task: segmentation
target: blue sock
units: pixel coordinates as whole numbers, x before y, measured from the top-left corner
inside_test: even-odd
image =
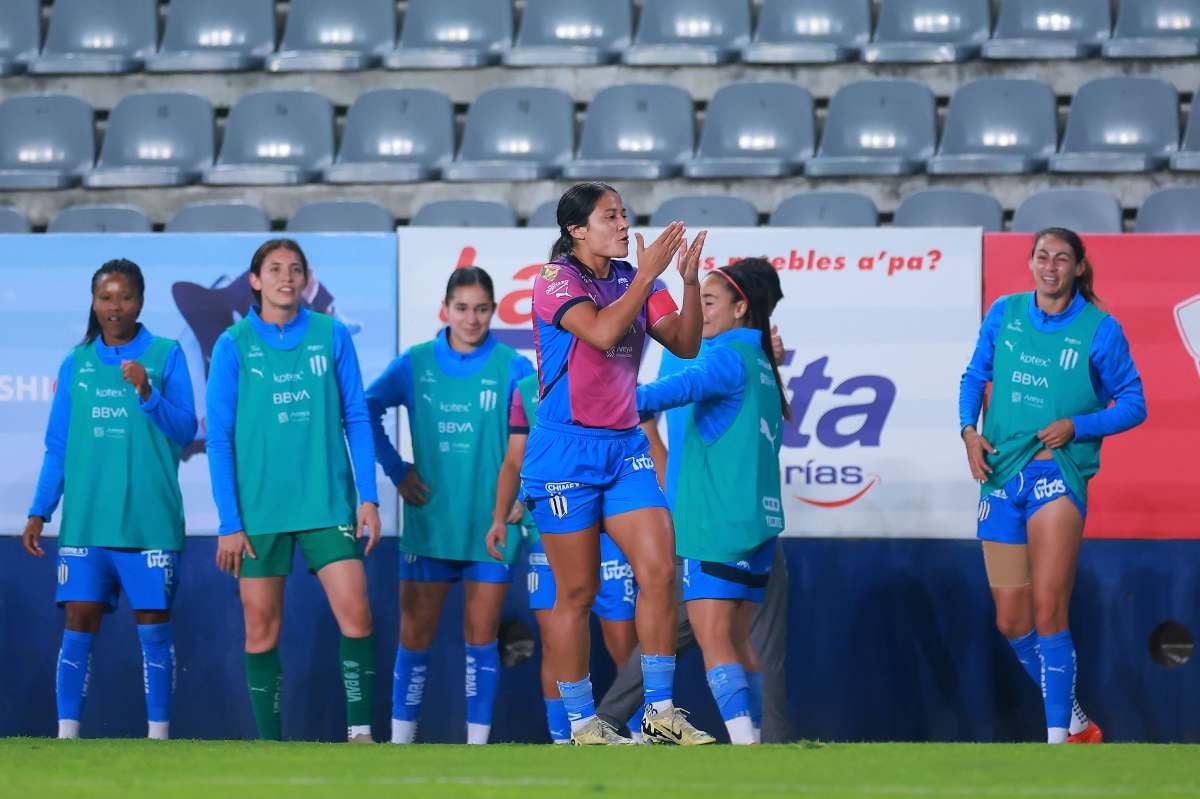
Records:
[[[392,718],[404,721],[418,721],[427,679],[427,673],[430,654],[429,650],[414,652],[398,644],[393,673],[393,689]]]
[[[498,690],[500,674],[500,662],[497,640],[485,645],[465,644],[467,723],[488,725],[492,723],[494,703]]]
[[[569,721],[573,730],[596,714],[590,674],[576,682],[558,682],[559,691]]]
[[[1037,633],[1035,629],[1018,638],[1008,640],[1023,668],[1036,685],[1041,685],[1041,673],[1042,665]]]
[[[171,624],[167,623],[139,625],[137,629],[142,651],[147,713],[147,720],[153,722],[169,722],[169,713],[170,701],[174,691],[176,668],[175,651]]]
[[[717,704],[723,720],[728,721],[739,717],[751,715],[750,693],[744,669],[737,663],[717,665],[706,673],[708,685]]]
[[[93,634],[68,630],[64,630],[57,666],[56,683],[57,710],[59,719],[80,720],[84,701],[86,697],[90,673],[91,653],[94,638]]]
[[[647,704],[673,700],[673,682],[675,667],[675,655],[648,655],[642,654],[641,660],[644,688],[644,697]]]
[[[755,728],[761,729],[763,717],[763,677],[761,671],[746,671],[745,675],[749,691],[750,703],[750,714],[752,723]]]
[[[627,721],[627,727],[631,734],[637,734],[641,732],[641,726],[645,711],[645,703],[639,705],[633,716]]]
[[[1038,643],[1042,656],[1043,664],[1041,681],[1044,701],[1047,728],[1069,728],[1070,724],[1076,665],[1075,660],[1075,651],[1069,630],[1065,630],[1059,633],[1046,637],[1039,636]]]
[[[552,742],[566,741],[570,739],[571,728],[564,702],[561,698],[544,698],[548,729]]]

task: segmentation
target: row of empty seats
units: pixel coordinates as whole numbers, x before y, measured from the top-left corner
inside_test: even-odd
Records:
[[[694,178],[881,175],[954,174],[1145,172],[1161,169],[1200,170],[1200,103],[1193,103],[1180,148],[1180,100],[1172,84],[1155,78],[1115,77],[1092,80],[1076,93],[1059,147],[1055,97],[1046,85],[1031,79],[984,78],[964,84],[952,95],[939,145],[935,97],[924,84],[908,80],[866,80],[845,86],[832,97],[818,147],[814,99],[803,87],[788,83],[738,83],[721,88],[709,103],[697,148],[693,100],[684,89],[660,84],[619,85],[600,91],[590,105],[576,146],[575,108],[570,97],[557,89],[505,87],[483,92],[470,107],[456,154],[454,109],[448,97],[430,89],[382,89],[365,92],[350,108],[336,153],[334,107],[323,95],[306,91],[262,91],[244,95],[230,111],[217,157],[214,111],[206,99],[187,93],[143,93],[124,96],[111,111],[97,162],[92,108],[85,101],[65,94],[20,95],[0,103],[0,189],[50,189],[82,184],[98,188],[183,185],[201,180],[212,185],[287,185],[319,180],[331,183],[568,179],[658,179],[682,174]]]
[[[1122,209],[1116,197],[1102,189],[1047,189],[1030,195],[1015,209],[1010,230],[1027,233],[1053,224],[1091,233],[1119,233],[1123,230]],[[1004,212],[996,198],[981,192],[945,189],[926,189],[910,193],[897,207],[891,223],[906,227],[973,226],[992,232],[1004,230]],[[871,197],[855,192],[817,191],[786,198],[770,215],[769,225],[793,227],[870,227],[878,225],[880,215]],[[365,200],[324,200],[302,205],[286,224],[290,232],[389,232],[397,225],[391,213],[379,203]],[[760,214],[749,201],[729,194],[673,198],[661,204],[648,221],[654,227],[679,219],[694,227],[757,226]],[[166,232],[189,233],[269,232],[272,224],[261,207],[245,202],[199,202],[183,207],[165,225]],[[1147,198],[1138,211],[1135,231],[1154,233],[1200,233],[1200,187],[1173,187],[1158,190]],[[129,205],[80,205],[65,208],[49,224],[48,233],[149,233],[153,226],[142,209]],[[512,207],[502,202],[477,200],[443,200],[423,205],[409,222],[412,226],[513,227],[519,223]],[[0,233],[27,233],[31,229],[27,217],[16,208],[0,206]],[[528,220],[528,227],[556,228],[556,199],[540,205]]]
[[[119,73],[143,69],[166,72],[265,69],[276,71],[357,70],[381,66],[398,69],[479,67],[499,63],[515,66],[586,65],[620,62],[637,65],[707,65],[740,60],[750,63],[822,63],[860,58],[869,62],[949,62],[973,58],[1033,60],[1092,57],[1132,58],[1185,57],[1200,55],[1200,0],[1122,0],[1114,31],[1109,0],[1002,0],[993,30],[989,0],[882,0],[872,35],[870,0],[763,0],[754,24],[751,0],[644,0],[635,26],[633,0],[525,0],[514,42],[514,13],[510,0],[407,0],[399,35],[395,0],[294,0],[277,48],[274,0],[171,0],[159,42],[157,0],[55,0],[44,44],[40,40],[40,0],[0,0],[0,75],[27,70],[32,73]]]

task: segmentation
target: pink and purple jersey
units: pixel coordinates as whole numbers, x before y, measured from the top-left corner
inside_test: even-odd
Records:
[[[613,260],[608,278],[599,279],[572,257],[547,264],[534,279],[533,321],[540,390],[539,419],[550,422],[619,430],[634,428],[640,423],[636,405],[636,384],[648,330],[678,309],[663,283],[656,279],[652,293],[622,340],[607,352],[596,349],[560,326],[562,316],[572,307],[581,302],[590,302],[603,309],[625,294],[637,270],[627,262]]]

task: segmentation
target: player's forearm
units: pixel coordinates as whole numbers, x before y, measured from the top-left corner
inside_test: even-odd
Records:
[[[504,523],[515,501],[519,488],[519,467],[506,458],[498,474],[496,490],[496,497],[492,517],[494,523]]]
[[[702,309],[698,285],[684,287],[683,304],[676,323],[672,326],[670,338],[662,342],[672,353],[681,358],[694,358],[699,351],[702,334]]]
[[[653,289],[653,279],[642,280],[639,276],[635,276],[625,294],[609,305],[595,311],[592,321],[578,330],[569,330],[590,345],[601,350],[607,350],[617,345],[628,333],[631,326],[644,306]]]

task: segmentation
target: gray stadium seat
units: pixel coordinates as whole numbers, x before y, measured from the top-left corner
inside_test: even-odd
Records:
[[[152,233],[152,225],[142,209],[136,206],[120,204],[84,204],[66,207],[52,219],[47,228],[47,233]]]
[[[365,200],[329,200],[310,202],[300,207],[287,222],[287,231],[292,232],[361,232],[365,233],[380,232],[386,233],[395,231],[396,224],[391,212],[377,202]]]
[[[714,65],[735,60],[741,50],[749,44],[751,16],[749,0],[643,0],[641,14],[634,42],[623,54],[624,63],[634,65]]]
[[[873,42],[863,49],[862,58],[868,62],[928,62],[939,63],[963,61],[978,56],[982,42],[987,41],[991,27],[988,0],[883,0]]]
[[[662,227],[676,220],[682,221],[695,232],[712,227],[752,227],[758,225],[758,213],[754,206],[748,201],[738,197],[728,195],[678,196],[661,204],[651,217],[650,223],[651,227]]]
[[[815,145],[815,129],[813,99],[807,90],[794,83],[762,83],[748,82],[731,84],[719,89],[708,104],[704,125],[695,159],[684,166],[685,175],[695,178],[757,177],[779,177],[797,174],[807,159],[812,157]]]
[[[1011,226],[1012,232],[1035,232],[1049,226],[1065,227],[1078,232],[1103,233],[1122,233],[1122,209],[1116,197],[1108,191],[1089,188],[1057,188],[1038,191],[1028,196],[1016,207]]]
[[[28,218],[21,210],[12,207],[0,206],[0,234],[18,234],[30,232],[30,226]]]
[[[266,57],[266,68],[270,71],[346,71],[367,69],[378,65],[384,55],[394,48],[396,23],[396,3],[392,0],[292,0],[279,52]]]
[[[270,232],[271,226],[270,221],[261,207],[246,202],[212,201],[190,203],[181,209],[166,223],[165,232],[172,233],[233,233],[237,232],[258,233]]]
[[[329,183],[381,183],[410,182],[436,179],[454,154],[454,110],[450,99],[440,92],[426,89],[378,89],[361,94],[348,111],[336,161],[324,171],[323,180]]]
[[[517,223],[516,213],[510,206],[502,202],[477,200],[442,200],[428,203],[421,207],[409,222],[410,226],[467,227],[515,227]]]
[[[752,41],[742,52],[742,61],[761,64],[822,63],[845,61],[856,57],[870,39],[871,17],[869,0],[764,0],[758,16],[758,22]]]
[[[38,55],[40,40],[40,0],[0,0],[0,76],[16,74],[24,71],[29,61]]]
[[[181,93],[143,93],[126,95],[118,102],[109,115],[104,139],[96,167],[84,177],[84,184],[90,188],[110,188],[144,186],[175,186],[195,182],[214,161],[214,111],[206,99],[197,95]]]
[[[1158,190],[1149,195],[1144,201],[1137,214],[1135,231],[1141,233],[1200,233],[1200,187],[1192,186],[1176,186]]]
[[[210,72],[260,69],[275,45],[275,16],[273,0],[172,0],[168,8],[164,34],[158,52],[147,59],[146,70],[153,72]]]
[[[230,112],[224,134],[224,139],[216,165],[204,172],[204,183],[216,185],[293,185],[314,180],[332,161],[334,133],[333,109],[328,99],[313,91],[261,91],[243,95]]]
[[[119,73],[141,70],[146,58],[154,53],[157,42],[157,0],[56,0],[52,8],[46,40],[40,56],[29,62],[28,71],[36,74]]]
[[[629,84],[609,87],[598,92],[588,107],[575,160],[564,167],[563,176],[573,179],[659,179],[680,174],[684,163],[692,158],[695,141],[694,105],[691,96],[681,88],[659,84]]]
[[[934,98],[928,87],[913,80],[862,80],[843,87],[831,99],[818,154],[804,165],[806,174],[816,176],[858,175],[899,175],[920,172],[934,151],[936,128]]]
[[[1060,152],[1050,158],[1050,170],[1057,172],[1146,172],[1165,167],[1171,154],[1178,150],[1179,130],[1179,100],[1175,88],[1164,80],[1146,77],[1111,77],[1092,80],[1080,87],[1073,97]]]
[[[1048,85],[1036,80],[1001,78],[982,78],[961,85],[950,99],[945,125],[936,155],[927,162],[926,169],[931,174],[1010,174],[1043,171],[1057,147],[1057,122],[1056,99]]]
[[[1170,159],[1170,166],[1172,170],[1181,171],[1200,171],[1200,103],[1192,101],[1182,143],[1178,152],[1174,153]]]
[[[527,222],[527,227],[534,228],[558,228],[557,217],[557,208],[559,200],[553,199],[540,204],[529,218]],[[627,218],[632,225],[636,217],[636,211],[623,199]]]
[[[1113,38],[1103,43],[1102,51],[1105,58],[1174,58],[1195,57],[1200,55],[1200,0],[1121,0]]]
[[[521,22],[514,47],[503,55],[504,63],[511,66],[580,66],[612,63],[630,45],[632,28],[632,3],[628,0],[526,0]]]
[[[502,87],[489,90],[480,95],[470,107],[465,124],[462,144],[456,159],[443,168],[443,180],[455,181],[508,180],[533,180],[559,176],[564,164],[571,159],[574,146],[574,108],[572,98],[561,90],[544,88]]]
[[[87,103],[73,96],[61,94],[31,94],[12,97],[0,103],[0,189],[54,189],[77,185],[92,166],[95,152],[93,110]]]
[[[873,200],[868,196],[857,192],[829,191],[814,191],[792,196],[783,200],[771,215],[769,225],[779,227],[874,227],[878,225],[878,211]]]
[[[892,224],[901,227],[982,227],[985,232],[1003,231],[1003,210],[999,202],[989,194],[973,191],[945,189],[926,189],[914,192],[905,197],[895,211]]]
[[[495,64],[512,45],[513,25],[511,4],[507,1],[489,0],[408,0],[398,47],[384,58],[385,66],[394,69],[433,69],[472,68]]]
[[[1099,53],[1102,42],[1109,38],[1111,23],[1109,0],[1005,0],[1001,5],[993,38],[983,44],[981,52],[985,59],[1029,60],[1086,58]]]

